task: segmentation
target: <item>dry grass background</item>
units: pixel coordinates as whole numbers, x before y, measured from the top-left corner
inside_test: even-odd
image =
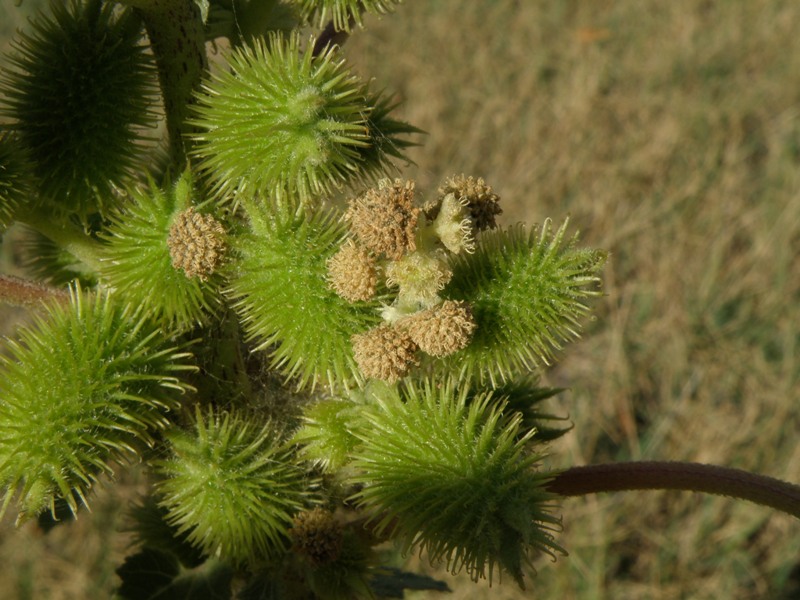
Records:
[[[402,175],[417,179],[418,189],[432,193],[443,178],[459,172],[484,177],[504,199],[504,223],[571,217],[585,244],[610,249],[604,296],[582,340],[566,349],[561,362],[544,375],[547,383],[571,388],[553,404],[574,421],[575,429],[552,448],[552,467],[631,459],[669,459],[718,463],[800,482],[800,35],[800,4],[791,0],[702,0],[484,1],[430,0],[406,3],[391,17],[367,19],[367,29],[354,34],[344,49],[359,71],[404,100],[401,116],[429,132]],[[681,493],[630,493],[566,500],[563,505],[564,530],[559,540],[571,553],[554,563],[542,559],[527,591],[520,592],[510,580],[489,586],[431,571],[450,582],[456,599],[800,599],[800,522],[745,503]],[[119,499],[104,491],[93,516],[43,537],[28,528],[0,530],[0,581],[2,598],[106,598],[126,539],[115,532]],[[407,594],[417,600],[438,595]],[[136,490],[134,479],[123,490]]]

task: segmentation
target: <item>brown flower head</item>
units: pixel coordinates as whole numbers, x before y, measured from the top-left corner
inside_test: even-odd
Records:
[[[211,215],[202,215],[191,206],[177,215],[170,228],[167,243],[172,261],[172,265],[177,269],[183,270],[188,278],[197,277],[204,282],[216,270],[222,259],[225,247],[225,231],[221,224]]]
[[[350,302],[367,301],[375,296],[378,279],[377,265],[367,251],[359,247],[351,240],[347,240],[337,253],[327,261],[329,285],[339,296]]]
[[[439,187],[438,191],[441,199],[452,193],[458,199],[464,199],[467,204],[470,218],[476,230],[481,231],[487,229],[492,229],[496,227],[495,217],[503,212],[499,205],[499,196],[493,192],[491,187],[485,184],[482,178],[467,177],[462,174],[447,179],[444,184]],[[435,218],[436,214],[428,216]]]
[[[407,332],[391,326],[383,324],[364,333],[354,335],[351,339],[356,362],[364,375],[369,378],[378,379],[392,383],[408,374],[410,368],[418,363],[416,356],[417,345],[413,342]]]
[[[364,247],[378,255],[384,254],[390,259],[397,260],[407,253],[416,249],[415,238],[420,209],[413,206],[414,190],[414,182],[397,179],[393,182],[386,179],[379,181],[378,189],[369,189],[362,195],[350,201],[348,209],[345,214],[345,219],[349,222],[351,230]]]
[[[329,511],[317,507],[312,510],[299,513],[293,520],[293,526],[289,532],[293,542],[292,549],[307,559],[313,566],[317,567],[332,563],[338,559],[341,553],[343,541],[343,527]]]
[[[400,322],[398,326],[407,331],[410,337],[419,347],[422,351],[433,356],[441,357],[449,355],[467,346],[471,340],[476,326],[470,306],[462,301],[447,300],[436,307],[422,311]]]

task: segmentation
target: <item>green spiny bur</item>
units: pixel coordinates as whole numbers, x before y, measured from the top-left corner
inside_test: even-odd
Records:
[[[76,214],[85,221],[91,213],[104,210],[111,202],[115,187],[129,180],[142,165],[140,144],[144,141],[139,131],[152,125],[154,118],[151,108],[154,92],[154,71],[140,39],[140,23],[128,10],[118,14],[113,5],[96,0],[71,0],[67,3],[51,2],[50,15],[40,14],[32,20],[32,33],[19,33],[10,62],[12,67],[4,73],[0,82],[5,114],[11,118],[11,126],[32,163],[42,201],[65,215]]]
[[[219,556],[236,564],[256,564],[286,550],[293,514],[302,508],[311,496],[308,482],[304,472],[294,463],[291,455],[281,447],[279,434],[268,425],[260,426],[235,414],[210,411],[203,415],[197,408],[193,432],[173,431],[169,435],[172,457],[158,463],[158,470],[165,477],[158,485],[162,506],[168,511],[167,522],[206,554]]]
[[[252,205],[248,207],[251,231],[234,239],[230,292],[248,337],[257,347],[270,352],[272,366],[289,378],[294,378],[299,387],[312,387],[323,381],[335,389],[360,380],[360,374],[353,357],[350,339],[353,334],[362,332],[379,321],[377,313],[378,300],[351,304],[337,295],[330,287],[327,280],[327,261],[338,249],[345,234],[344,226],[333,214],[319,210],[312,212],[287,208],[272,208]]]
[[[366,102],[363,83],[346,69],[344,61],[331,50],[316,58],[309,50],[301,52],[299,38],[296,34],[287,41],[273,34],[267,43],[256,41],[253,46],[239,49],[230,56],[231,71],[218,72],[206,87],[206,95],[200,96],[194,123],[203,129],[195,135],[200,166],[210,175],[218,192],[223,195],[236,191],[249,196],[260,194],[280,201],[287,198],[307,201],[332,191],[358,176],[362,161],[358,148],[368,146],[367,115],[371,109]]]
[[[151,181],[148,187],[132,189],[130,202],[112,216],[110,228],[106,234],[101,275],[104,282],[118,291],[129,302],[144,309],[167,327],[186,329],[207,321],[209,316],[220,304],[215,289],[216,277],[206,281],[189,277],[182,271],[173,266],[168,243],[170,229],[180,212],[191,206],[192,182],[187,174],[166,190],[161,190]]]
[[[29,166],[25,160],[21,146],[15,137],[7,133],[0,134],[0,234],[6,229],[13,219],[15,210],[31,195]]]
[[[350,31],[354,23],[363,27],[362,16],[363,11],[373,14],[385,14],[394,10],[395,5],[403,0],[290,0],[298,6],[303,20],[312,21],[322,28],[329,19],[332,20],[337,31]]]
[[[353,432],[353,425],[358,422],[359,405],[351,401],[336,399],[325,399],[307,408],[303,416],[303,425],[292,438],[293,442],[301,445],[301,455],[319,465],[323,470],[331,472],[341,469],[349,462],[352,452],[360,442]]]
[[[452,262],[453,276],[444,293],[449,298],[466,301],[471,306],[477,326],[470,344],[464,350],[442,360],[436,368],[494,384],[508,380],[533,368],[549,364],[555,352],[561,349],[563,343],[578,337],[581,318],[589,314],[589,307],[584,303],[587,299],[598,295],[599,272],[607,256],[603,251],[575,248],[576,238],[566,239],[567,220],[555,232],[547,220],[543,225],[528,232],[521,225],[504,231],[495,230],[482,233],[474,253],[457,255]]]
[[[451,382],[433,384],[429,382],[378,395],[371,407],[365,407],[362,417],[366,423],[355,432],[363,444],[355,450],[353,465],[361,473],[354,479],[364,487],[355,495],[360,505],[374,514],[378,531],[386,531],[403,542],[406,549],[419,548],[427,551],[432,561],[445,560],[453,573],[465,568],[473,578],[490,577],[497,566],[522,583],[522,566],[528,563],[534,550],[550,553],[560,550],[551,533],[559,527],[560,520],[551,513],[554,496],[544,489],[550,475],[533,471],[541,456],[527,448],[534,432],[520,434],[521,414],[505,414],[503,403],[496,402],[488,394],[467,399],[466,389],[458,393]]]
[[[189,389],[178,377],[194,368],[187,363],[188,354],[167,343],[164,335],[129,306],[122,307],[110,294],[85,295],[75,288],[70,305],[51,306],[46,315],[37,317],[33,327],[22,331],[18,342],[8,341],[9,357],[0,357],[0,484],[5,487],[4,508],[17,491],[21,519],[29,518],[46,509],[54,511],[57,497],[65,500],[74,513],[100,475],[112,473],[112,462],[135,456],[139,445],[152,443],[154,431],[167,427],[166,412],[176,407],[176,395]]]

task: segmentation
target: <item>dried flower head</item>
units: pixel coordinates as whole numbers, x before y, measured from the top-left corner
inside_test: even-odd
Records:
[[[355,360],[363,374],[369,378],[378,379],[392,383],[405,376],[413,365],[419,364],[416,355],[417,346],[406,332],[389,325],[381,325],[361,334],[356,334],[351,338]]]
[[[499,205],[499,196],[493,192],[491,187],[485,184],[483,178],[476,179],[471,176],[467,177],[462,174],[447,179],[444,184],[440,186],[438,190],[440,197],[444,198],[449,194],[454,194],[457,199],[465,199],[469,210],[471,220],[476,230],[494,229],[496,225],[495,217],[503,212]]]
[[[225,231],[221,224],[212,216],[198,213],[192,206],[177,215],[170,228],[167,243],[169,248],[173,267],[183,270],[188,278],[196,277],[203,281],[207,280],[210,275],[214,273],[222,259],[225,247]]]
[[[389,259],[398,260],[406,253],[416,250],[415,239],[420,209],[413,205],[415,182],[397,179],[393,182],[385,178],[379,182],[377,189],[369,189],[362,195],[350,201],[349,207],[344,218],[349,222],[351,230],[366,248],[377,254],[385,254]]]
[[[435,304],[439,301],[438,292],[442,290],[451,278],[452,272],[440,252],[428,253],[415,252],[391,263],[386,267],[387,285],[400,287],[398,298],[400,303],[404,305],[417,305],[426,308]]]
[[[306,559],[312,566],[317,567],[332,563],[338,559],[341,554],[344,536],[342,524],[336,520],[330,511],[317,507],[310,511],[305,511],[296,515],[293,520],[293,527],[288,531],[293,542],[292,549]]]
[[[469,305],[462,301],[455,301],[447,300],[433,308],[422,311],[402,321],[399,326],[406,330],[411,338],[423,352],[438,357],[450,355],[466,347],[471,340],[476,324]]]
[[[377,265],[367,251],[357,246],[352,240],[348,240],[335,255],[330,258],[327,262],[329,285],[339,296],[350,302],[365,301],[372,299],[375,295],[378,281]]]

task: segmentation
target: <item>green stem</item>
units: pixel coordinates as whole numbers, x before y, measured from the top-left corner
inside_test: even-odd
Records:
[[[194,130],[188,122],[194,98],[194,93],[199,90],[203,76],[208,69],[205,41],[204,25],[199,7],[194,0],[125,0],[125,3],[136,8],[143,19],[157,64],[167,123],[171,155],[176,172],[182,171],[186,161],[188,139],[184,136]]]
[[[703,492],[745,500],[773,508],[800,519],[800,486],[772,478],[740,470],[696,463],[651,461],[653,462],[627,462],[574,467],[558,474],[548,485],[548,490],[565,497],[604,492],[636,490],[678,490]]]
[[[64,250],[68,252],[94,272],[99,272],[101,268],[100,251],[101,245],[81,230],[70,224],[52,220],[50,215],[43,214],[40,210],[21,208],[15,212],[16,220],[32,228],[51,240]]]

